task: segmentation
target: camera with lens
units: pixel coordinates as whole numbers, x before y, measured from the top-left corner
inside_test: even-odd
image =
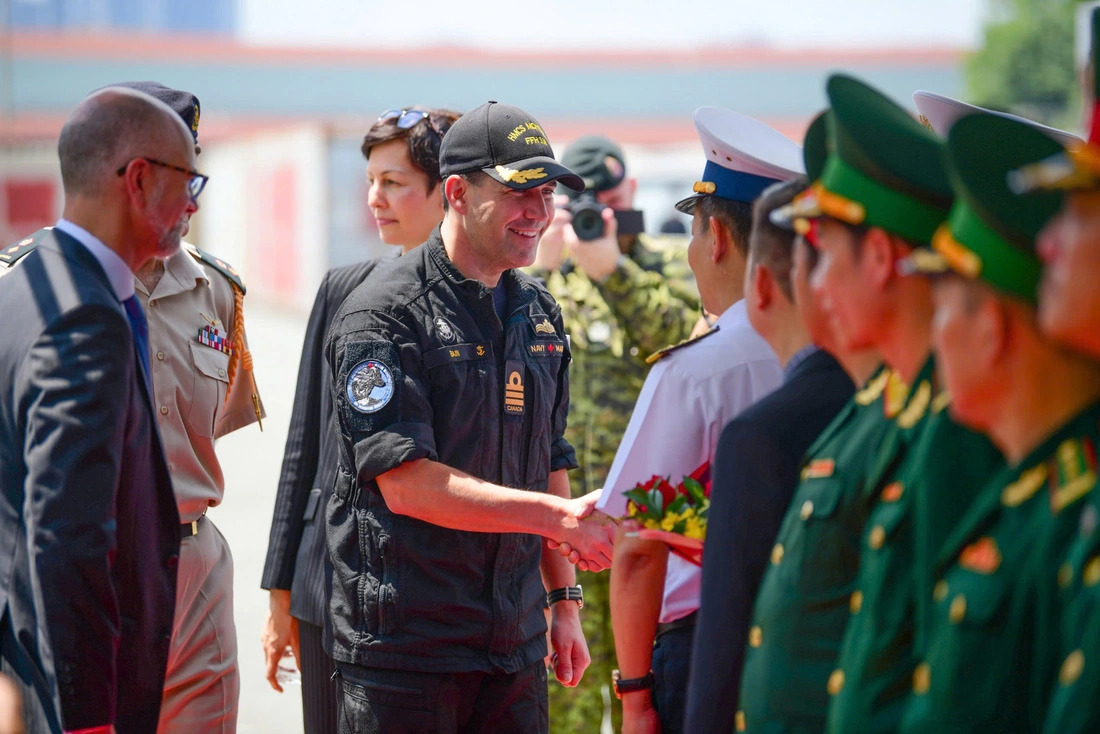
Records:
[[[597,201],[594,192],[585,191],[569,201],[562,207],[572,215],[572,228],[580,241],[592,241],[603,236],[605,228],[602,212],[609,207]],[[644,231],[643,212],[636,210],[615,210],[615,214],[619,235],[634,235]]]

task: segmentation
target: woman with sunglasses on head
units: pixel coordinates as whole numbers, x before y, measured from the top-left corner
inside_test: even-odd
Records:
[[[267,665],[267,679],[274,689],[282,691],[276,672],[289,644],[301,671],[304,722],[306,734],[324,734],[337,732],[338,684],[329,680],[335,668],[321,645],[322,628],[327,609],[325,590],[325,501],[334,481],[337,459],[329,376],[322,349],[330,321],[346,298],[384,260],[372,260],[329,270],[321,283],[307,326],[262,583],[270,593],[269,611],[262,637]],[[367,161],[368,203],[384,243],[401,247],[402,255],[425,241],[443,217],[439,155],[442,137],[459,115],[448,110],[415,107],[385,111],[366,134],[361,149]]]

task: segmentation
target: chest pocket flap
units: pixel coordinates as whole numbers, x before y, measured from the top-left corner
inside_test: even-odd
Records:
[[[215,349],[191,341],[189,345],[191,350],[193,362],[196,368],[200,373],[219,381],[228,383],[228,375],[229,355]]]

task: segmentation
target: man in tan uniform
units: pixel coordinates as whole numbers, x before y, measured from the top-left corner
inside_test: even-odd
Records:
[[[214,450],[214,440],[264,417],[253,376],[243,328],[242,301],[245,289],[236,271],[223,261],[186,243],[177,253],[162,261],[150,262],[136,273],[135,287],[148,321],[149,364],[158,426],[182,525],[174,621],[158,732],[235,732],[239,694],[236,636],[232,603],[232,558],[226,540],[206,515],[207,509],[222,502],[224,478]],[[196,96],[151,82],[113,84],[143,92],[165,102],[182,117],[194,136],[198,154],[199,103]],[[32,249],[45,230],[0,251],[0,273]],[[198,209],[193,200],[183,217],[187,218]],[[153,165],[172,167],[152,160]]]
[[[242,298],[246,289],[235,270],[221,260],[185,243],[179,252],[163,261],[151,262],[137,273],[136,289],[149,321],[150,362],[156,414],[182,525],[175,618],[159,727],[159,732],[233,732],[236,728],[239,693],[236,635],[232,602],[233,570],[229,545],[205,512],[222,501],[225,482],[214,449],[214,440],[263,418],[243,328]],[[132,86],[155,96],[159,92],[172,95],[171,105],[189,123],[197,141],[199,102],[191,93],[151,90],[146,82]]]

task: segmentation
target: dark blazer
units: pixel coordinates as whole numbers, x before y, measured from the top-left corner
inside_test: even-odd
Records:
[[[825,351],[816,351],[792,369],[782,386],[741,413],[723,429],[716,451],[707,537],[705,544],[700,608],[695,630],[684,730],[692,732],[733,732],[742,666],[754,600],[765,571],[772,546],[795,489],[805,452],[853,395],[854,385],[836,360]]]
[[[57,229],[0,280],[0,313],[5,314],[4,336],[0,343],[0,654],[4,669],[22,689],[28,732],[55,731],[114,723],[119,733],[156,731],[175,606],[175,580],[180,538],[180,522],[148,392],[125,313],[98,262],[83,246]]]
[[[338,461],[337,435],[330,388],[331,378],[324,354],[324,343],[332,319],[345,299],[383,260],[372,260],[329,270],[322,280],[307,324],[296,389],[269,539],[269,546],[261,583],[263,589],[291,589],[291,613],[294,617],[321,627],[327,614],[325,587],[327,577],[324,508],[334,482]]]

